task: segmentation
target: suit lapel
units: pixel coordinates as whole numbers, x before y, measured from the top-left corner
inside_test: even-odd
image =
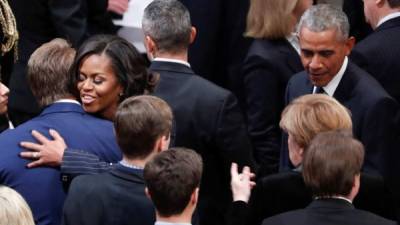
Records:
[[[334,93],[333,97],[341,103],[344,104],[347,100],[351,98],[351,94],[354,88],[355,77],[352,74],[352,68],[353,66],[351,62],[349,60],[349,63],[343,76],[339,84]]]

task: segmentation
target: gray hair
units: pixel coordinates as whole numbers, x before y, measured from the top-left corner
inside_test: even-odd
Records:
[[[305,27],[314,32],[320,32],[328,30],[333,28],[337,30],[338,39],[343,40],[348,39],[350,27],[348,19],[344,12],[340,9],[334,6],[327,4],[319,4],[311,7],[306,11],[301,18],[297,28],[299,34],[301,30],[304,26]]]
[[[155,0],[146,7],[144,13],[142,21],[142,27],[144,34],[149,36],[154,40],[160,52],[161,51],[176,53],[187,49],[190,43],[191,23],[189,11],[187,9],[183,4],[176,0]]]

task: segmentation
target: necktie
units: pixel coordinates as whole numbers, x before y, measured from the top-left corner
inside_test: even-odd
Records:
[[[327,94],[323,88],[324,87],[316,87],[315,90],[314,94]]]

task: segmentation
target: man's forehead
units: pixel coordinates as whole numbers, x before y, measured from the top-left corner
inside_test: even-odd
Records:
[[[303,48],[313,48],[320,49],[329,48],[327,49],[333,48],[333,45],[337,45],[338,43],[342,43],[342,42],[338,40],[338,38],[337,29],[333,28],[322,31],[313,31],[305,27],[300,30],[299,37],[300,47]]]

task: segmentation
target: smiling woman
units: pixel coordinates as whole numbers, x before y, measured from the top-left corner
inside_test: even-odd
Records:
[[[98,35],[89,39],[79,48],[71,69],[72,73],[71,85],[74,90],[79,89],[76,95],[80,97],[82,104],[86,112],[95,114],[105,119],[112,120],[118,105],[121,101],[130,96],[143,94],[151,92],[158,79],[147,71],[144,59],[136,49],[128,42],[124,39],[116,36],[104,35]]]

